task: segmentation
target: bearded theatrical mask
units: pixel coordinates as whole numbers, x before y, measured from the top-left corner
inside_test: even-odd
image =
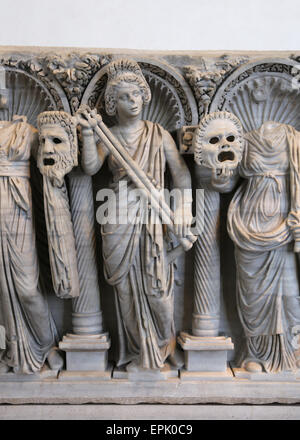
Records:
[[[56,124],[41,124],[39,130],[40,144],[38,154],[38,159],[37,163],[40,170],[43,175],[49,177],[55,184],[62,184],[65,176],[67,174],[78,164],[77,157],[77,138],[71,143],[68,133],[59,123]]]
[[[197,164],[211,169],[216,170],[217,174],[221,174],[227,171],[232,172],[238,165],[242,158],[243,150],[243,135],[241,123],[233,114],[226,112],[216,112],[206,116],[201,122],[199,126],[195,131],[193,140],[194,148],[194,157]]]

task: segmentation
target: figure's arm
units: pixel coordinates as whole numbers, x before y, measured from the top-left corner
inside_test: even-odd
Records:
[[[188,168],[179,152],[173,139],[168,132],[164,132],[164,149],[167,163],[169,167],[173,182],[173,187],[181,191],[181,205],[180,203],[175,206],[175,233],[183,236],[187,235],[190,226],[193,218],[192,215],[192,198],[191,177]]]
[[[91,176],[95,174],[99,171],[103,164],[108,154],[108,152],[104,145],[100,142],[96,144],[94,133],[91,128],[82,128],[82,138],[83,146],[81,156],[81,165],[85,173]]]
[[[174,185],[174,187],[182,190],[187,189],[191,189],[191,177],[188,168],[179,152],[173,139],[169,133],[165,131],[164,134],[164,148],[166,160],[170,169],[170,170]]]
[[[93,127],[94,119],[96,120],[97,114],[97,110],[91,110],[83,106],[77,113],[78,122],[81,126],[82,140],[83,146],[81,154],[81,165],[85,173],[91,176],[95,174],[99,171],[103,164],[108,154],[108,151],[104,145],[100,142],[97,145],[95,138]]]

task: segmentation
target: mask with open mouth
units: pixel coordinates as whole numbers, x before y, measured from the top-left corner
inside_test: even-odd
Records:
[[[216,112],[206,115],[201,121],[199,126],[195,131],[193,140],[194,148],[194,156],[196,164],[215,170],[217,175],[220,175],[226,171],[230,173],[237,167],[241,160],[244,146],[242,125],[237,117],[231,113],[222,111],[223,112]]]
[[[76,120],[72,116],[64,112],[58,111],[56,112],[45,112],[39,115],[38,122],[40,144],[38,154],[37,164],[42,174],[50,179],[55,186],[62,186],[64,177],[78,164],[78,151],[76,129]]]
[[[50,111],[39,114],[38,123],[40,145],[37,158],[38,166],[43,176],[43,185],[44,207],[51,272],[54,291],[59,298],[74,298],[79,296],[79,281],[75,240],[67,188],[64,178],[77,164],[77,146],[76,119],[67,113],[60,111]]]

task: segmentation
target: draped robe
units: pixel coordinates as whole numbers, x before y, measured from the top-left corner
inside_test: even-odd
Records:
[[[119,356],[118,365],[122,365],[134,360],[138,361],[141,367],[149,369],[158,369],[162,367],[166,358],[173,352],[176,343],[175,336],[173,314],[173,266],[166,263],[166,252],[163,235],[163,227],[160,221],[144,199],[135,196],[132,190],[136,188],[114,158],[109,156],[109,167],[113,175],[113,181],[111,187],[115,192],[119,213],[127,200],[120,190],[119,182],[127,181],[128,201],[128,221],[123,223],[102,225],[102,238],[105,276],[109,284],[114,286],[119,337]],[[127,150],[136,162],[148,176],[159,190],[163,191],[164,183],[165,159],[163,141],[163,128],[148,121],[143,121],[144,126],[137,134],[135,141],[130,145],[126,145]],[[116,130],[114,134],[124,145],[124,140]],[[143,220],[148,214],[147,221]]]
[[[235,244],[235,252],[237,268],[237,307],[246,337],[246,350],[244,361],[252,360],[261,362],[267,372],[296,369],[296,361],[292,344],[292,327],[300,324],[299,284],[298,286],[296,259],[293,250],[293,240],[299,240],[299,221],[300,217],[299,202],[299,162],[300,136],[292,127],[277,123],[270,128],[270,123],[266,123],[261,128],[246,135],[246,147],[240,168],[241,176],[246,179],[236,192],[231,203],[228,214],[228,232]]]
[[[55,344],[56,330],[45,299],[38,286],[39,274],[32,209],[31,189],[29,180],[30,176],[30,158],[33,135],[33,129],[26,121],[26,117],[14,117],[13,122],[0,122],[0,307],[1,323],[5,326],[6,336],[6,348],[0,355],[0,360],[18,373],[32,373],[40,370],[50,350]]]

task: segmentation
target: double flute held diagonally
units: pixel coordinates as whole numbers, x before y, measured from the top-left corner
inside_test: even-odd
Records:
[[[159,191],[155,187],[144,172],[135,162],[129,154],[104,123],[101,116],[92,111],[88,106],[81,106],[77,113],[78,120],[81,118],[87,119],[91,127],[110,152],[123,168],[136,186],[144,191],[151,202],[152,207],[158,214],[171,232],[175,235],[174,224],[174,214]],[[198,237],[190,233],[184,237],[177,237],[180,244],[185,251],[190,250]]]

